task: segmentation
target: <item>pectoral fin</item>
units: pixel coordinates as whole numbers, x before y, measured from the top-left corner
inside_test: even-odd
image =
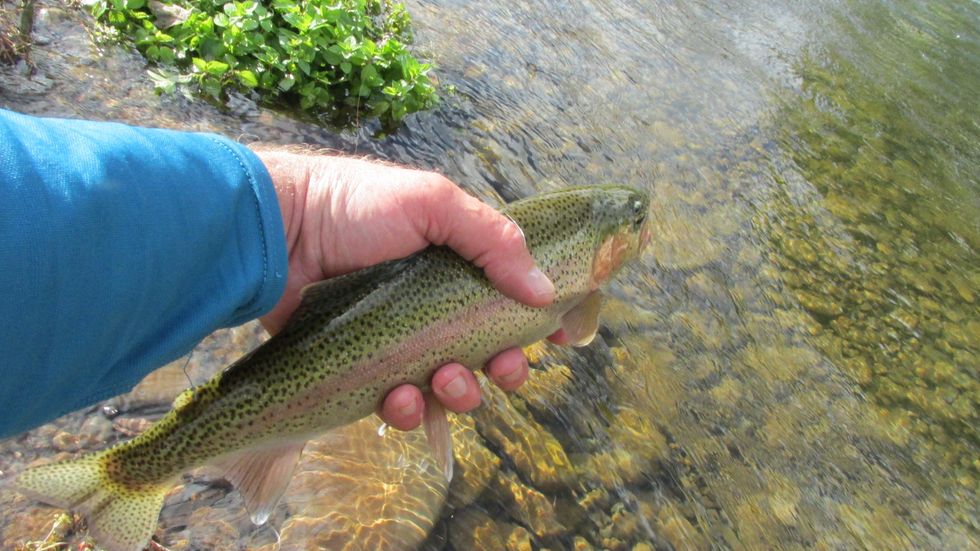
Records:
[[[248,450],[227,460],[224,465],[227,469],[225,476],[239,491],[253,523],[260,525],[267,521],[290,481],[306,441],[284,443],[277,446]]]
[[[452,480],[454,461],[450,429],[445,409],[432,393],[427,393],[425,399],[423,425],[428,442],[438,464],[446,478],[447,482]]]
[[[578,304],[562,316],[561,325],[572,346],[580,347],[588,345],[594,338],[598,330],[598,316],[602,300],[602,294],[598,291],[592,291]]]

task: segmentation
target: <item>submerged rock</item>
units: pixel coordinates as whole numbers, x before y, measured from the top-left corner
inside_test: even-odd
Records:
[[[540,538],[546,538],[564,533],[567,529],[559,520],[554,507],[550,498],[541,492],[524,484],[512,473],[502,472],[500,476],[495,477],[490,490],[507,509],[511,517],[523,525],[528,527],[534,535]]]
[[[561,443],[543,426],[526,414],[519,412],[504,392],[489,384],[484,388],[484,405],[473,412],[477,431],[502,453],[508,460],[512,462],[518,471],[537,488],[544,490],[554,490],[562,487],[573,479],[574,470]]]
[[[281,527],[281,550],[306,549],[311,545],[328,549],[402,549],[414,547],[424,540],[438,517],[446,496],[446,482],[434,461],[421,430],[411,432],[387,431],[383,438],[378,435],[379,420],[373,416],[308,442],[297,472],[283,499],[289,515]]]
[[[657,531],[675,550],[693,550],[702,549],[707,546],[707,541],[699,532],[690,521],[671,508],[665,507],[660,510],[656,519]]]
[[[449,541],[455,549],[478,549],[490,551],[507,551],[508,547],[504,535],[505,529],[486,512],[478,507],[469,507],[456,513],[449,525]]]
[[[656,474],[655,462],[668,458],[669,449],[666,439],[650,421],[633,408],[622,407],[616,413],[613,421],[608,428],[609,443],[602,450],[591,455],[582,468],[582,478],[608,489],[613,489],[628,485],[639,484]]]
[[[472,503],[487,487],[491,479],[497,475],[501,464],[501,459],[487,449],[484,440],[476,431],[474,419],[467,415],[453,415],[451,419],[455,461],[453,478],[449,491],[449,503],[456,508],[463,508]]]

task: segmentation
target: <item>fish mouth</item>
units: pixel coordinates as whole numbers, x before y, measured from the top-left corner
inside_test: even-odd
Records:
[[[652,239],[652,230],[648,214],[647,218],[642,225],[639,232],[638,245],[638,252],[643,251],[650,243]]]

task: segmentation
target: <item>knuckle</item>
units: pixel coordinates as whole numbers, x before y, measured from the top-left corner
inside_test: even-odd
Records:
[[[420,171],[421,185],[426,195],[438,200],[449,200],[459,191],[459,187],[449,179],[439,173]]]
[[[526,246],[525,234],[518,224],[508,218],[504,218],[500,232],[500,243],[510,251],[524,249]]]
[[[518,225],[506,218],[501,224],[497,237],[487,250],[487,254],[479,262],[491,278],[498,281],[505,280],[518,273],[522,273],[528,269],[528,264],[532,262],[527,252],[524,234]]]

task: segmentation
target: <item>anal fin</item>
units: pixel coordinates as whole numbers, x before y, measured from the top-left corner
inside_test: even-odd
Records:
[[[239,491],[253,523],[257,525],[265,524],[288,485],[305,445],[305,441],[298,441],[244,451],[222,462],[226,470],[225,476]]]
[[[428,442],[438,465],[442,471],[447,481],[451,481],[453,476],[454,459],[450,429],[445,409],[432,393],[426,393],[425,398],[423,425]]]

